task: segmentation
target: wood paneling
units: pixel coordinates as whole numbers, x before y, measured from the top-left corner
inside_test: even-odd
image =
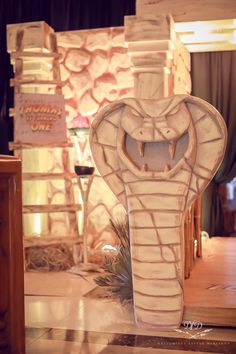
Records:
[[[6,354],[25,354],[24,329],[24,294],[23,271],[22,219],[21,174],[21,162],[14,158],[0,157],[0,352]]]
[[[198,260],[191,273],[191,277],[185,281],[185,301],[184,320],[197,320],[208,325],[231,326],[236,327],[236,274],[235,270],[236,258],[236,237],[214,237],[210,239],[205,239],[203,243],[203,258]]]

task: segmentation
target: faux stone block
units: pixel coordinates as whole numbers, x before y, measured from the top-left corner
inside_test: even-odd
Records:
[[[65,60],[65,65],[69,70],[74,72],[78,72],[82,71],[84,67],[85,67],[89,64],[90,58],[90,57],[86,51],[77,49],[70,49],[68,53]]]
[[[135,16],[125,16],[125,41],[129,42],[138,41],[166,40],[173,39],[175,36],[173,26],[173,21],[171,15],[163,15],[160,14],[156,15],[151,15],[147,17]]]
[[[50,50],[49,34],[55,32],[48,24],[43,21],[38,22],[28,22],[24,23],[12,24],[7,25],[7,51],[10,53],[16,50],[16,42],[17,32],[24,31],[22,43],[23,47],[33,51],[39,51]]]

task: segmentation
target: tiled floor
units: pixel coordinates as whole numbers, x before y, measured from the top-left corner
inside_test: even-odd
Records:
[[[183,328],[179,331],[163,332],[151,332],[140,329],[135,326],[131,305],[122,306],[117,302],[109,299],[99,298],[90,295],[95,287],[92,275],[85,280],[78,276],[70,273],[62,272],[58,273],[25,273],[25,289],[26,295],[25,299],[26,319],[26,354],[33,354],[111,354],[135,354],[182,353],[186,352],[191,353],[236,353],[236,330],[219,328],[203,328],[197,331],[190,331]]]
[[[125,335],[97,332],[62,330],[45,329],[45,331],[40,330],[37,338],[37,332],[35,328],[33,334],[28,329],[28,335],[27,343],[28,349],[27,353],[56,353],[65,353],[96,354],[100,353],[109,354],[119,354],[124,353],[131,354],[137,354],[178,353],[182,353],[186,352],[191,353],[235,353],[235,346],[227,342],[207,340],[191,340],[184,338],[177,338],[156,336],[132,335]],[[29,337],[29,336],[34,335],[34,339]]]

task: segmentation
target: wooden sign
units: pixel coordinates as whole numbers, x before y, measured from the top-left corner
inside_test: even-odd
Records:
[[[15,108],[14,131],[14,142],[37,144],[63,143],[67,141],[66,133],[65,110],[64,98],[63,95],[53,94],[20,93],[15,95]]]

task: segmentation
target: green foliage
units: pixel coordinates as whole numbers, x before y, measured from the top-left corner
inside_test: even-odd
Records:
[[[113,257],[106,257],[103,267],[105,271],[105,275],[97,277],[95,280],[96,284],[102,287],[105,287],[109,294],[112,296],[118,297],[121,303],[128,302],[132,301],[133,297],[132,277],[131,262],[130,246],[129,237],[129,229],[128,220],[124,221],[119,221],[115,222],[111,220],[110,221],[113,229],[116,235],[119,242],[119,247],[117,255]]]

